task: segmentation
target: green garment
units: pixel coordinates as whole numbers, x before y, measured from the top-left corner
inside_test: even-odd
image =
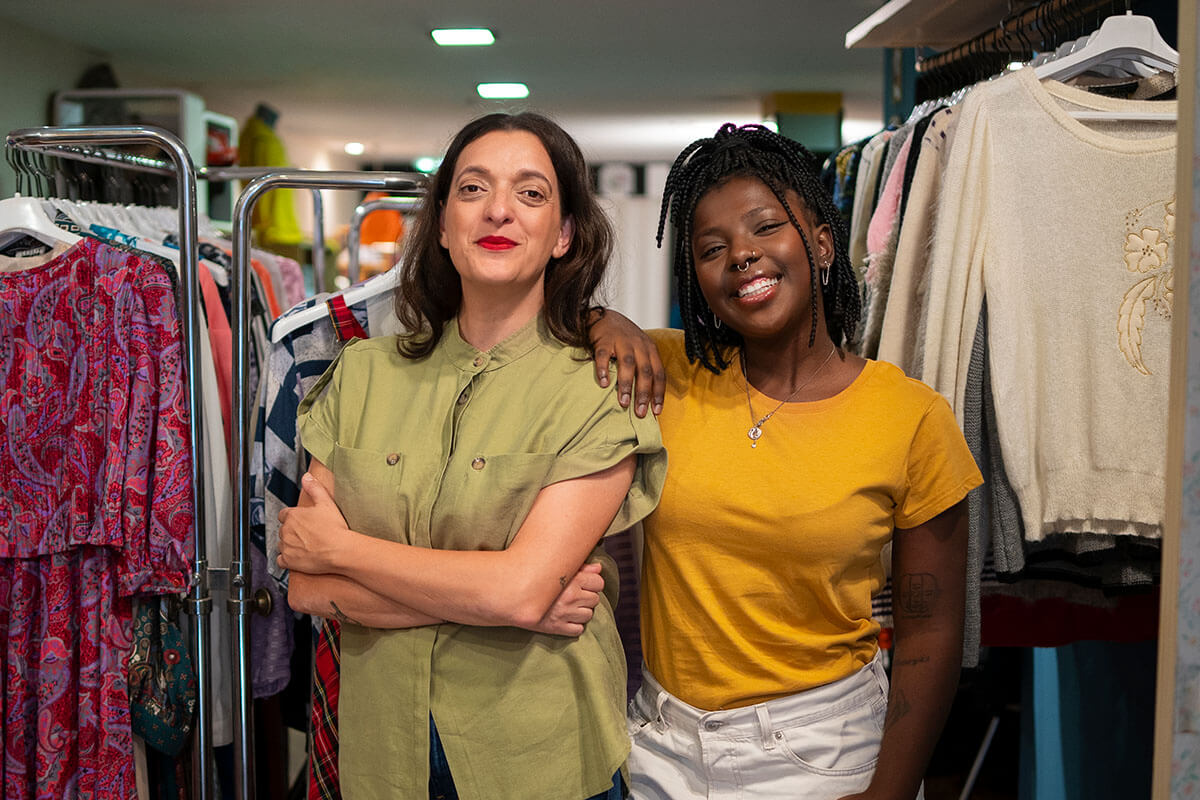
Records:
[[[252,228],[260,246],[300,244],[303,237],[296,218],[293,193],[291,189],[271,189],[259,197],[253,210]],[[286,167],[290,166],[284,146],[276,131],[255,115],[246,121],[239,135],[239,165],[247,167]]]
[[[463,341],[454,319],[431,356],[413,361],[398,355],[395,336],[351,342],[300,405],[302,445],[334,473],[338,504],[352,530],[417,546],[465,550],[504,549],[518,531],[542,486],[603,471],[633,453],[640,454],[633,484],[607,533],[622,531],[646,516],[658,501],[667,468],[657,423],[619,407],[615,390],[599,388],[586,355],[553,339],[540,317],[484,353]],[[626,668],[611,605],[605,598],[580,638],[557,637],[510,627],[476,627],[451,623],[397,631],[343,625],[339,711],[341,782],[346,798],[427,798],[429,714],[435,718],[461,800],[520,798],[584,799],[607,789],[630,750],[624,722]]]

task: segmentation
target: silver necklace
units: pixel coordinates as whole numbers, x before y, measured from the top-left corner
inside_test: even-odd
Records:
[[[834,346],[819,367],[803,382],[790,393],[785,399],[780,401],[777,406],[761,418],[756,419],[750,396],[750,388],[744,352],[741,357],[741,363],[745,386],[746,397],[752,424],[747,433],[750,440],[752,448],[756,448],[758,439],[763,435],[762,427],[783,405],[791,400],[820,373],[838,349]]]

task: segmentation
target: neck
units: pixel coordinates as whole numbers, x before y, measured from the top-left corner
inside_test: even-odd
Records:
[[[780,398],[785,397],[797,387],[812,379],[815,372],[825,365],[827,358],[835,348],[832,340],[824,330],[818,330],[818,334],[810,348],[806,331],[802,341],[793,340],[782,345],[770,345],[747,341],[742,351],[742,357],[747,379],[751,385],[767,396]]]
[[[471,291],[465,284],[457,322],[461,337],[478,350],[486,351],[529,323],[541,310],[544,303],[540,282],[536,291],[518,296],[505,297],[504,293],[493,288]]]

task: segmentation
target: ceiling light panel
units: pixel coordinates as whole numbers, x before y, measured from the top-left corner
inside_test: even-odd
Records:
[[[436,43],[441,46],[485,46],[493,44],[495,40],[493,33],[487,28],[450,28],[448,29],[435,29],[431,31],[431,36]]]
[[[522,83],[479,83],[476,88],[480,97],[486,99],[520,99],[529,96],[529,90],[526,84]]]

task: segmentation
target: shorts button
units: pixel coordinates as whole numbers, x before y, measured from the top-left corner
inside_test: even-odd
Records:
[[[713,721],[711,720],[704,723],[705,729],[709,731],[716,731],[722,727],[722,723],[718,721]]]
[[[486,460],[482,457],[477,457],[471,461],[471,467],[475,470],[482,470],[486,464]]]
[[[393,466],[397,464],[400,459],[400,455],[397,453],[392,453],[387,456],[386,461],[389,466]]]

